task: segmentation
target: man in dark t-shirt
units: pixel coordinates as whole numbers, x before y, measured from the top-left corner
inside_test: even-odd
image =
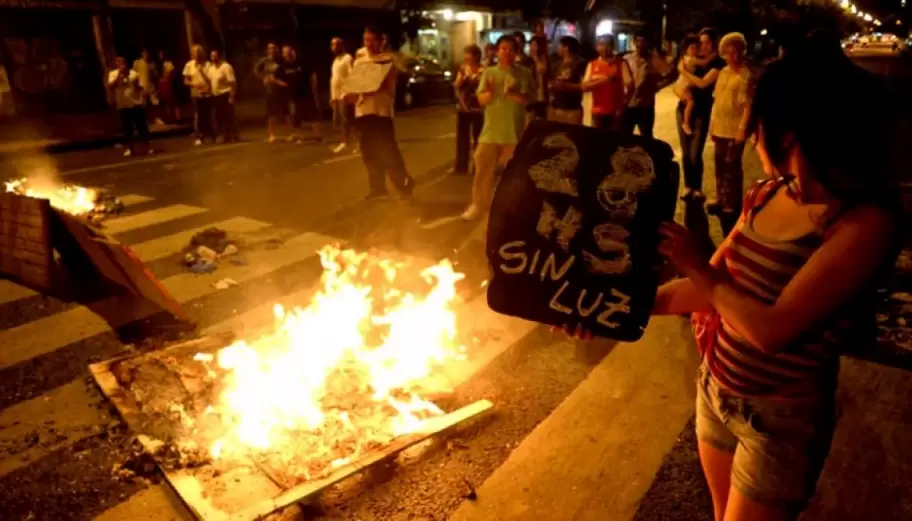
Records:
[[[711,80],[700,86],[694,85],[691,88],[694,100],[694,105],[690,125],[692,132],[689,134],[682,129],[685,106],[684,102],[679,103],[677,110],[677,125],[682,153],[682,167],[684,175],[685,189],[682,199],[687,202],[693,201],[702,203],[705,199],[702,187],[704,166],[703,161],[703,152],[708,135],[708,130],[713,102],[713,91],[715,87],[715,78],[725,65],[724,60],[718,56],[716,49],[717,43],[715,32],[711,29],[703,29],[699,35],[702,60],[698,62],[693,76],[697,78]]]
[[[586,62],[579,57],[580,42],[571,36],[565,36],[560,39],[558,49],[561,60],[555,66],[549,86],[550,100],[548,115],[548,120],[578,125],[582,123],[582,95],[581,84],[586,68]]]
[[[313,135],[312,139],[322,143],[322,134],[320,126],[321,114],[317,105],[315,93],[316,73],[311,70],[303,61],[298,59],[297,54],[291,46],[285,46],[282,51],[282,60],[277,73],[278,78],[288,85],[289,97],[294,110],[292,122],[293,128],[297,129],[306,121],[311,122]],[[298,144],[303,143],[294,133],[287,139]]]
[[[268,134],[267,141],[271,143],[275,141],[275,133],[277,124],[286,118],[288,111],[287,86],[277,75],[281,59],[277,45],[270,42],[267,46],[267,55],[258,61],[254,69],[258,78],[263,81],[266,93],[266,103]]]

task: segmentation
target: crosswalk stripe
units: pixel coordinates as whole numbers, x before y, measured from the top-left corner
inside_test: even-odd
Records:
[[[195,206],[180,204],[176,204],[148,211],[116,218],[110,219],[104,222],[104,231],[110,235],[115,235],[161,223],[204,213],[209,211],[208,209]]]
[[[226,220],[186,230],[167,236],[137,244],[130,249],[146,263],[163,258],[178,252],[189,243],[193,236],[212,226],[228,233],[229,237],[238,234],[250,233],[269,227],[269,223],[242,217],[235,217]]]
[[[80,307],[0,332],[0,346],[5,346],[0,352],[0,368],[5,368],[43,354],[52,352],[69,344],[103,333],[137,318],[146,317],[157,311],[150,303],[111,298],[92,306],[101,312],[96,314],[88,308]],[[178,302],[184,303],[216,292],[213,283],[221,279],[230,278],[239,283],[251,280],[314,256],[319,248],[327,244],[339,242],[335,238],[310,232],[290,238],[280,249],[267,251],[253,251],[246,254],[249,266],[226,266],[211,274],[182,273],[163,280],[163,284]],[[100,315],[114,317],[110,326]]]
[[[96,429],[102,428],[115,419],[108,411],[108,407],[97,407],[105,401],[101,393],[87,388],[85,382],[80,378],[37,397],[15,405],[0,411],[0,447],[7,444],[14,446],[27,442],[28,438],[35,436],[39,437],[38,443],[0,458],[0,476],[5,475],[38,459],[50,452],[70,445],[93,434]],[[53,421],[52,425],[46,424],[48,420]]]
[[[26,287],[20,285],[8,280],[0,280],[0,305],[10,302],[16,301],[20,299],[31,297],[37,295],[38,293]]]
[[[137,194],[126,194],[118,197],[121,203],[125,208],[135,205],[146,203],[154,200],[154,198]]]

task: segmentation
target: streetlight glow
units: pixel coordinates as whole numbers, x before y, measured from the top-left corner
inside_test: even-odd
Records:
[[[761,36],[766,36],[768,33],[767,29],[762,29],[760,33]]]
[[[858,12],[857,7],[853,4],[851,5],[850,6],[850,11],[854,14]]]
[[[452,10],[450,9],[444,9],[440,12],[445,20],[452,20],[454,14]]]
[[[864,20],[868,22],[872,22],[873,21],[873,17],[869,14],[865,14],[864,19]]]
[[[844,9],[849,9],[851,5],[852,4],[848,1],[850,0],[842,0],[841,3],[841,7]]]

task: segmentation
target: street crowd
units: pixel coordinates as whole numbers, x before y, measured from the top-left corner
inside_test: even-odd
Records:
[[[634,36],[635,51],[624,56],[617,55],[612,37],[597,40],[595,60],[585,61],[579,40],[568,35],[558,41],[556,58],[549,54],[549,43],[539,25],[529,44],[521,31],[502,38],[483,52],[478,46],[469,46],[455,81],[459,103],[455,172],[467,173],[470,168],[469,156],[474,149],[474,174],[473,200],[463,215],[466,219],[477,219],[488,211],[493,193],[495,170],[510,159],[528,121],[538,119],[590,126],[653,138],[656,94],[677,77],[674,89],[681,101],[676,113],[686,188],[684,201],[703,201],[703,152],[708,136],[714,141],[717,199],[708,204],[711,213],[718,215],[726,232],[732,228],[740,210],[743,179],[742,161],[753,82],[746,60],[747,42],[741,33],[730,33],[718,41],[714,31],[708,28],[682,42],[683,55],[675,68],[652,46],[644,33]]]
[[[521,33],[501,37],[494,46],[468,46],[454,82],[458,100],[456,173],[474,173],[471,202],[461,217],[476,220],[489,213],[498,169],[510,160],[527,125],[536,118],[652,137],[657,91],[670,84],[679,98],[677,122],[685,189],[681,198],[690,206],[703,206],[703,150],[709,138],[715,146],[716,199],[705,206],[719,217],[727,237],[710,259],[702,240],[677,223],[662,224],[659,250],[683,277],[659,287],[653,315],[691,315],[702,360],[697,384],[696,425],[700,457],[712,497],[716,521],[795,520],[811,499],[832,441],[837,420],[836,393],[840,356],[868,338],[878,282],[893,264],[897,250],[899,205],[884,164],[887,143],[876,131],[888,127],[884,111],[868,105],[884,98],[867,76],[848,60],[836,39],[808,33],[755,79],[746,61],[747,43],[740,32],[718,37],[707,28],[683,41],[681,57],[672,65],[652,47],[646,35],[636,35],[634,53],[617,56],[611,37],[597,40],[595,58],[586,62],[578,39],[563,37],[557,43],[557,58],[549,56],[549,43],[539,26],[529,43]],[[370,27],[363,33],[363,48],[351,57],[340,39],[332,40],[331,102],[344,138],[337,151],[355,147],[355,135],[369,176],[369,199],[385,199],[387,175],[402,199],[410,197],[415,187],[397,143],[393,125],[397,68],[383,34]],[[199,46],[182,72],[194,101],[197,139],[235,139],[232,110],[237,85],[233,70],[214,50],[207,59]],[[316,113],[314,76],[298,66],[293,48],[271,45],[256,70],[265,87],[270,143],[293,105],[297,123]],[[109,79],[127,133],[147,137],[141,94],[142,74],[120,58]],[[769,177],[744,192],[742,158],[749,140]],[[386,71],[371,90],[353,91],[345,79],[368,69]]]

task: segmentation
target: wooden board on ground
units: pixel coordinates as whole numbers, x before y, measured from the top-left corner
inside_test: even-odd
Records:
[[[186,320],[186,315],[180,305],[154,275],[129,247],[107,236],[102,231],[86,221],[60,211],[52,210],[55,217],[54,241],[66,263],[68,252],[72,258],[75,254],[73,243],[81,250],[81,254],[90,261],[102,276],[132,293],[153,303],[177,317]],[[70,247],[64,247],[65,243],[71,243]]]
[[[47,200],[31,198],[11,193],[0,193],[0,275],[14,279],[38,290],[48,291],[52,289],[55,269],[50,233],[51,206]]]
[[[314,497],[323,490],[424,440],[448,430],[491,409],[494,404],[483,399],[446,415],[427,420],[417,432],[397,438],[393,442],[333,471],[325,477],[295,486],[287,486],[265,467],[251,461],[249,466],[236,465],[230,468],[216,468],[216,463],[207,463],[194,468],[174,469],[159,465],[167,480],[195,516],[202,521],[254,521],[282,508]],[[230,341],[224,338],[207,337],[182,343],[151,353],[126,356],[91,365],[90,371],[101,390],[115,406],[129,427],[138,435],[142,435],[148,424],[145,414],[122,384],[118,376],[123,371],[120,366],[159,362],[175,357],[185,357],[197,352],[213,352],[226,345]],[[158,451],[160,442],[146,436],[138,436],[148,453],[154,454]]]

